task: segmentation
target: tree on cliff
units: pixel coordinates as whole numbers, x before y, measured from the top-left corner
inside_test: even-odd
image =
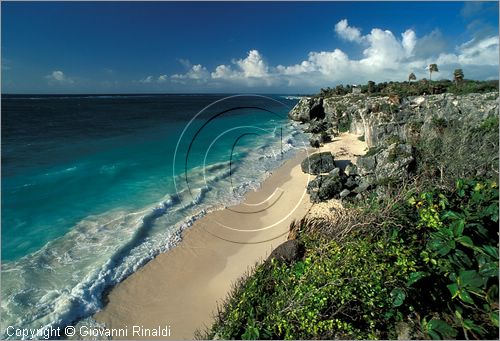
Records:
[[[432,72],[439,72],[437,64],[430,64],[429,66],[430,80],[432,80]]]
[[[412,72],[411,72],[408,77],[408,81],[411,82],[412,80],[416,80],[416,75]]]
[[[458,83],[463,81],[464,79],[464,74],[462,69],[455,69],[454,74],[454,80],[457,85],[458,85]]]
[[[376,86],[375,82],[370,80],[369,82],[368,80],[368,93],[371,94],[375,92],[375,84]]]

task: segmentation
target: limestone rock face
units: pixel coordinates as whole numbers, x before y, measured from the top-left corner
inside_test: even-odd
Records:
[[[311,174],[316,175],[323,173],[327,173],[335,168],[335,162],[333,156],[331,152],[321,152],[323,153],[318,153],[310,155],[310,156],[303,160],[301,164],[301,168],[303,172]]]
[[[314,119],[310,121],[309,125],[310,126],[303,131],[307,132],[317,134],[324,132],[328,129],[328,122],[325,120],[320,120]]]
[[[481,121],[488,117],[498,114],[499,105],[498,100],[498,93],[492,93],[459,95],[444,93],[444,94],[421,96],[412,96],[395,101],[393,97],[370,97],[359,95],[334,96],[325,98],[314,98],[302,99],[292,110],[289,114],[291,119],[307,123],[316,117],[323,118],[328,126],[327,130],[335,134],[341,131],[348,131],[355,134],[363,135],[369,148],[389,144],[395,139],[405,143],[412,134],[429,134],[433,129],[433,121],[437,118],[446,120],[467,121]]]
[[[394,181],[402,180],[408,177],[409,172],[409,168],[414,159],[411,145],[407,144],[398,144],[396,143],[391,145],[377,155],[377,165],[375,173],[377,178],[379,181],[388,180],[396,180]]]
[[[315,98],[302,98],[289,113],[288,116],[291,120],[303,122],[308,122],[314,119],[323,119],[325,116],[323,105],[323,98],[319,97]]]
[[[325,142],[324,138],[345,131],[364,136],[364,140],[370,149],[367,155],[358,157],[357,165],[347,165],[344,170],[337,169],[333,157],[330,153],[322,153],[314,154],[302,162],[302,171],[318,176],[309,183],[307,188],[311,201],[318,202],[333,199],[342,199],[362,197],[364,192],[381,185],[398,182],[409,177],[415,165],[414,151],[410,143],[418,139],[435,137],[439,132],[439,127],[451,123],[459,125],[463,123],[474,124],[498,115],[499,105],[497,92],[480,94],[456,95],[450,93],[400,98],[388,96],[371,97],[360,94],[336,95],[324,98],[312,98],[302,99],[289,114],[290,118],[303,122],[308,122],[307,132],[312,134],[310,142],[312,146],[318,147]]]
[[[363,156],[358,158],[357,165],[358,173],[365,178],[363,182],[371,184],[390,181],[398,181],[407,178],[411,169],[411,166],[414,161],[413,151],[411,145],[402,143],[394,143],[386,147],[379,147],[373,155]]]

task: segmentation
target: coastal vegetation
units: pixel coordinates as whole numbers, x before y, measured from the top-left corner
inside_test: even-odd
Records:
[[[499,252],[498,233],[498,159],[499,147],[498,92],[469,97],[457,94],[498,90],[498,83],[463,80],[463,70],[455,70],[455,81],[433,81],[432,86],[443,85],[451,97],[440,95],[430,98],[405,98],[412,91],[420,95],[419,82],[368,84],[364,91],[368,97],[343,96],[334,89],[324,90],[309,102],[299,103],[289,118],[303,121],[307,118],[303,110],[324,110],[325,119],[309,118],[309,129],[328,123],[324,130],[337,133],[358,128],[361,116],[366,124],[360,139],[367,141],[369,148],[366,154],[358,159],[357,167],[349,164],[344,170],[323,169],[314,181],[329,183],[342,178],[342,183],[329,198],[336,198],[349,178],[355,179],[352,191],[342,198],[344,209],[334,218],[305,218],[292,224],[289,238],[302,247],[303,251],[290,258],[270,257],[238,282],[216,315],[214,325],[197,335],[202,338],[233,339],[498,339]],[[400,96],[399,104],[391,103],[390,93]],[[348,112],[347,100],[360,104]],[[380,102],[392,109],[384,110]],[[331,104],[330,97],[338,98]],[[430,67],[430,73],[438,70]]]
[[[397,95],[401,97],[410,96],[417,96],[427,94],[437,94],[446,93],[457,94],[484,93],[494,91],[498,91],[499,87],[499,80],[485,81],[481,81],[465,79],[462,69],[456,69],[453,75],[453,81],[448,79],[438,80],[417,79],[414,73],[409,74],[408,82],[383,82],[377,83],[370,81],[365,85],[359,85],[362,94],[370,96],[386,96],[390,94]],[[352,93],[353,85],[348,84],[346,85],[341,84],[333,88],[323,88],[316,96],[325,98]]]

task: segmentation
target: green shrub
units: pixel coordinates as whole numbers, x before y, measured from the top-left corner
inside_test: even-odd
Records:
[[[417,227],[421,233],[425,246],[421,252],[417,271],[410,276],[408,284],[413,287],[415,297],[420,297],[417,302],[426,314],[422,321],[423,332],[433,338],[453,338],[498,339],[498,188],[496,182],[492,181],[483,182],[458,180],[455,191],[449,194],[433,191],[423,193],[419,196],[410,198],[409,203],[415,207],[418,216]]]
[[[397,308],[402,305],[405,297],[404,286],[408,275],[415,270],[416,254],[405,244],[396,239],[385,241],[364,238],[339,245],[335,242],[322,240],[319,247],[309,248],[305,259],[290,265],[275,261],[257,268],[254,273],[238,290],[233,299],[226,303],[226,310],[209,332],[208,337],[217,336],[224,339],[244,338],[250,335],[257,338],[287,339],[342,338],[355,339],[396,338],[395,331],[387,328],[403,318]]]
[[[400,137],[399,136],[394,134],[386,138],[386,144],[389,145],[396,143],[400,143],[401,141]]]

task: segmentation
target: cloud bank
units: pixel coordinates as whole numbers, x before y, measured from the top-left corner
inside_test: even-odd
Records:
[[[498,77],[499,39],[498,35],[478,37],[450,49],[438,29],[419,38],[414,30],[409,29],[398,34],[379,28],[374,28],[364,36],[360,29],[350,25],[347,19],[342,19],[334,27],[335,34],[343,40],[362,50],[362,54],[357,58],[353,58],[339,48],[329,51],[311,51],[303,60],[291,65],[270,65],[259,51],[255,49],[250,50],[244,58],[234,59],[230,63],[218,65],[211,71],[201,64],[192,65],[188,60],[179,60],[188,70],[184,73],[171,75],[167,80],[174,83],[191,84],[203,84],[222,87],[226,86],[282,88],[316,88],[343,83],[365,83],[369,81],[406,80],[410,72],[414,72],[418,78],[428,77],[427,66],[431,63],[437,63],[441,72],[435,77],[451,79],[454,68],[463,68],[466,78],[486,79]],[[157,82],[167,82],[166,74],[157,77]],[[149,76],[141,81],[145,83],[154,82],[154,76]]]

